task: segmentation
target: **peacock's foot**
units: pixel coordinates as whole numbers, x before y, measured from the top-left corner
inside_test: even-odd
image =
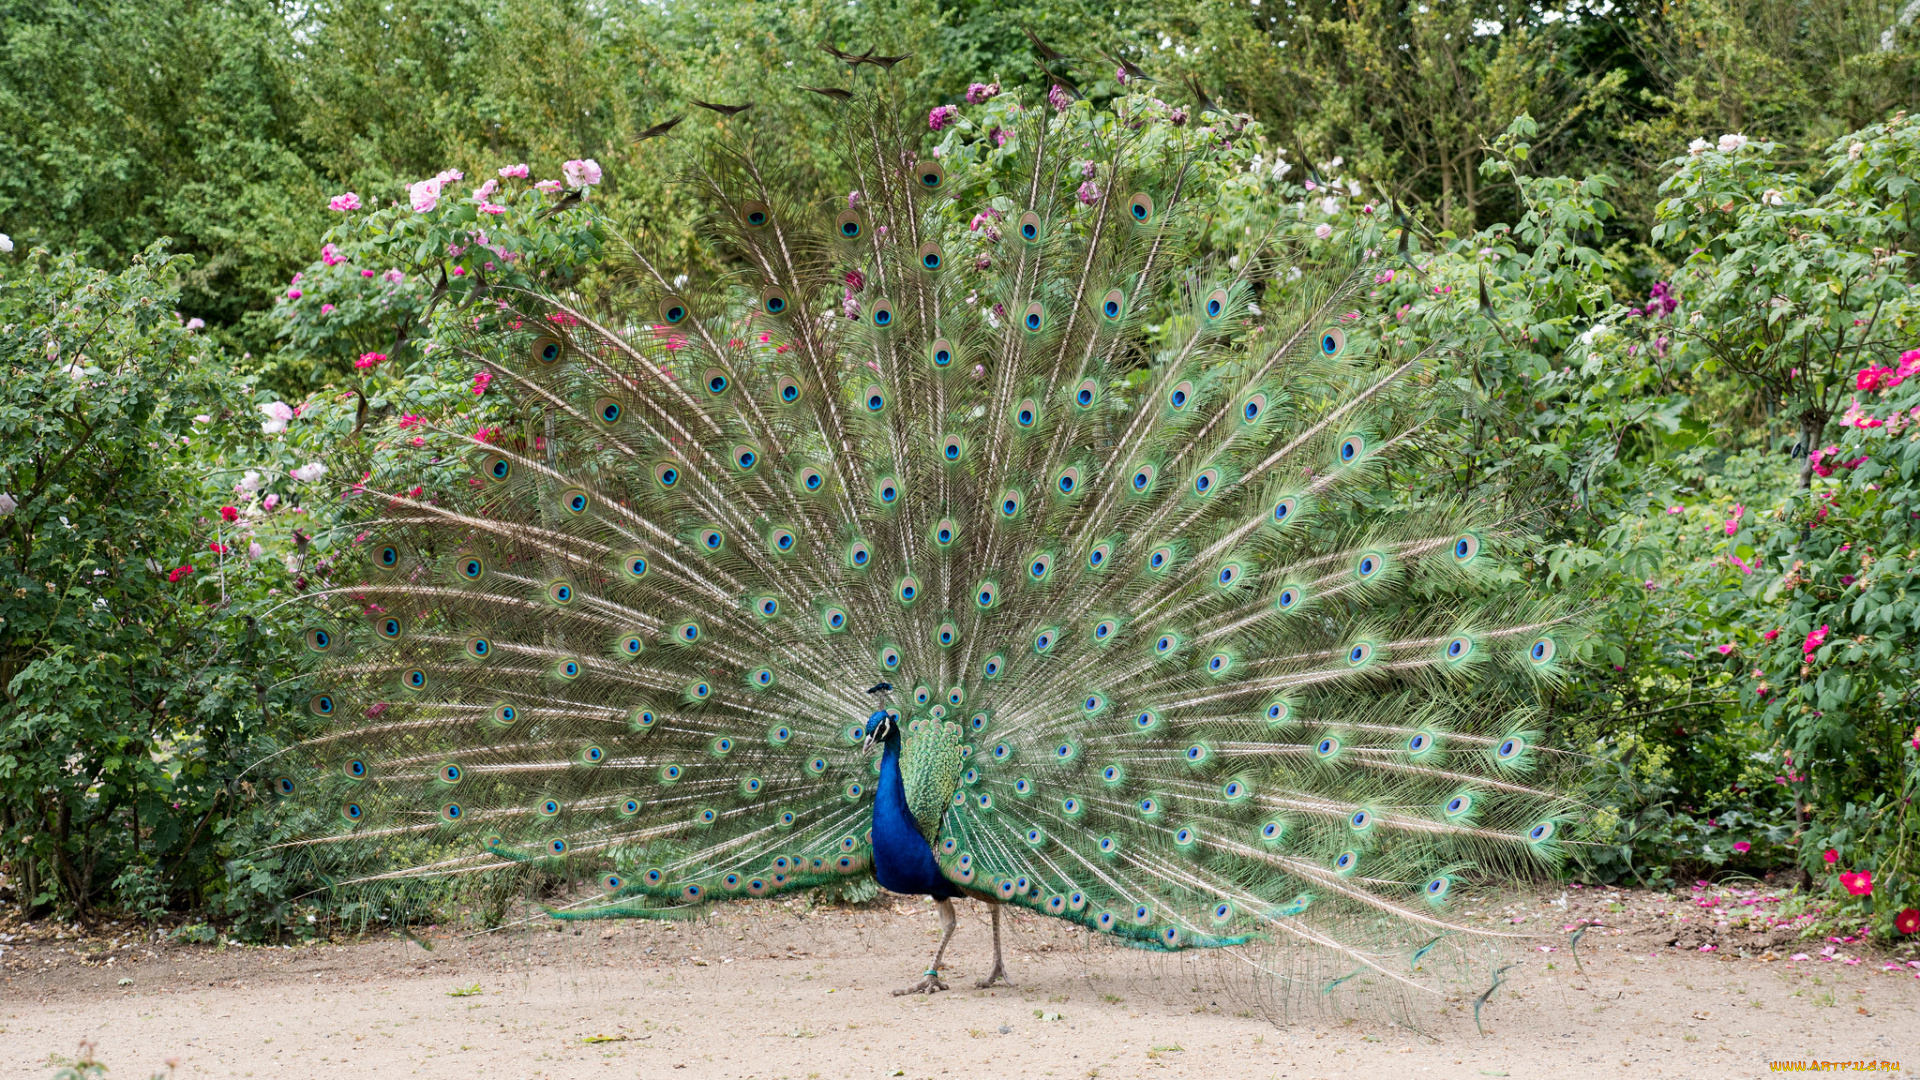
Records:
[[[996,963],[995,967],[988,976],[976,982],[976,988],[986,989],[993,986],[998,982],[1004,982],[1011,987],[1011,982],[1002,964]]]
[[[931,994],[949,989],[947,983],[940,979],[937,970],[929,970],[921,981],[909,987],[893,990],[893,996],[903,996],[913,994]]]

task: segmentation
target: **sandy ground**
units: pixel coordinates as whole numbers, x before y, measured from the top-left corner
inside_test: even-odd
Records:
[[[1246,1004],[1218,958],[1163,957],[1110,947],[1060,923],[1024,915],[1009,917],[1007,958],[1016,986],[974,989],[991,962],[986,910],[966,903],[946,970],[954,990],[931,997],[893,997],[926,966],[935,934],[929,904],[809,910],[801,902],[736,904],[711,919],[684,925],[594,923],[558,932],[539,924],[472,938],[430,931],[431,951],[401,939],[279,948],[152,945],[131,933],[89,937],[17,932],[0,956],[0,1077],[44,1079],[88,1042],[113,1077],[147,1077],[177,1061],[173,1076],[538,1078],[719,1077],[1407,1077],[1759,1077],[1777,1060],[1891,1061],[1920,1072],[1920,979],[1885,956],[1821,959],[1822,944],[1800,942],[1809,960],[1768,959],[1695,894],[1526,897],[1482,915],[1505,924],[1523,920],[1564,944],[1553,953],[1532,951],[1483,1009],[1487,1035],[1476,1032],[1467,1001],[1423,1010],[1418,1028],[1322,1013],[1274,1022]],[[1584,917],[1601,920],[1580,945],[1584,975],[1572,969],[1560,930]],[[1723,944],[1703,954],[1698,937],[1719,927]]]

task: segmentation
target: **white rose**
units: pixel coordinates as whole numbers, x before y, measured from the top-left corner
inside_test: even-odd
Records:
[[[1731,153],[1737,151],[1748,143],[1748,138],[1742,134],[1723,134],[1718,141],[1718,149],[1724,153]]]

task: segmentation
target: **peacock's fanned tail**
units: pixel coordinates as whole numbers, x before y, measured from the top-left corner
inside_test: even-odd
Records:
[[[1396,476],[1428,460],[1421,442],[1447,421],[1435,354],[1385,350],[1366,294],[1374,269],[1319,250],[1273,249],[1237,268],[1195,266],[1191,235],[1205,219],[1207,138],[1129,115],[1031,112],[1007,141],[936,159],[897,127],[895,105],[860,98],[842,107],[849,196],[824,209],[795,201],[777,167],[777,139],[689,163],[736,275],[698,287],[631,248],[618,303],[493,292],[455,346],[514,403],[517,420],[486,438],[410,418],[374,434],[418,451],[351,492],[354,523],[335,543],[335,579],[311,598],[309,705],[317,734],[272,760],[303,853],[334,887],[480,873],[600,879],[604,896],[565,915],[682,917],[712,902],[869,877],[873,761],[859,752],[869,682],[891,680],[908,715],[908,794],[945,873],[962,888],[1153,949],[1297,943],[1332,954],[1332,968],[1405,981],[1437,950],[1485,934],[1452,914],[1465,891],[1555,860],[1570,805],[1542,783],[1537,696],[1569,652],[1561,614],[1499,566],[1511,535],[1478,507],[1412,499]]]

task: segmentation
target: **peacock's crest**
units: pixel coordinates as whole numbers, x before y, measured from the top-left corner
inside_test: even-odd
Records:
[[[1384,346],[1366,293],[1375,268],[1324,245],[1276,246],[1234,268],[1193,259],[1220,133],[1174,126],[1143,96],[1103,112],[1026,110],[1009,131],[924,152],[889,103],[860,96],[842,106],[849,195],[822,209],[796,201],[761,146],[689,162],[734,275],[696,283],[634,249],[624,294],[603,303],[498,291],[477,307],[458,349],[516,403],[516,422],[486,437],[408,417],[418,457],[353,489],[352,566],[315,595],[305,642],[315,736],[275,761],[306,852],[335,885],[562,867],[600,879],[605,895],[556,914],[678,917],[730,896],[765,896],[870,873],[877,763],[865,755],[868,681],[890,679],[905,726],[899,769],[912,819],[955,892],[1023,906],[1146,947],[1173,949],[1266,939],[1328,951],[1337,967],[1405,982],[1433,951],[1476,933],[1447,914],[1469,888],[1558,858],[1566,803],[1528,781],[1543,753],[1534,696],[1569,655],[1559,614],[1497,569],[1511,535],[1481,507],[1413,500],[1395,475],[1422,462],[1422,439],[1447,422],[1435,355]]]

